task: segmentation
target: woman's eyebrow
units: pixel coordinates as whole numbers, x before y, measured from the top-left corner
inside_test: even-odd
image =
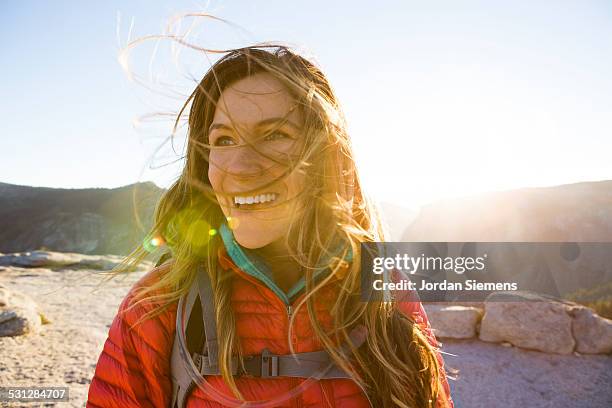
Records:
[[[258,122],[254,127],[261,127],[272,124],[276,124],[283,125],[285,124],[290,126],[297,130],[302,129],[299,125],[291,121],[286,118],[278,117],[271,117],[273,118],[268,118]],[[231,130],[234,128],[233,127],[226,125],[222,123],[213,123],[209,128],[209,133],[216,129],[220,129]]]
[[[265,119],[257,123],[256,126],[257,127],[265,126],[271,124],[277,124],[282,125],[286,124],[292,127],[297,130],[301,129],[301,127],[297,124],[286,118],[280,117],[273,117],[271,118]]]
[[[224,129],[229,130],[233,129],[231,127],[224,124],[218,123],[213,123],[209,128],[208,132],[211,133],[213,130],[218,129]]]

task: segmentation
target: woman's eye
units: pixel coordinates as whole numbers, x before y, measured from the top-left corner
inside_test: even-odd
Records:
[[[214,146],[230,146],[235,145],[234,139],[228,136],[221,136],[217,138],[216,138],[214,142]]]
[[[290,139],[290,136],[283,132],[279,131],[274,131],[276,132],[271,133],[265,137],[265,140],[280,140],[284,138]]]

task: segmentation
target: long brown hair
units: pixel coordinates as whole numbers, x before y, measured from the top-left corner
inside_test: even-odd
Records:
[[[160,306],[142,316],[141,321],[157,315],[187,292],[195,277],[197,262],[206,262],[214,289],[220,355],[219,362],[223,378],[238,398],[242,398],[229,368],[232,355],[241,355],[232,309],[230,305],[231,287],[229,278],[217,272],[216,259],[217,250],[222,243],[215,231],[225,220],[208,178],[208,129],[212,121],[220,95],[229,85],[243,78],[260,73],[270,74],[283,83],[294,97],[305,119],[302,135],[306,142],[298,161],[292,164],[305,167],[308,181],[304,194],[309,200],[309,205],[301,209],[301,215],[290,223],[290,235],[297,238],[286,242],[289,253],[305,269],[306,295],[296,308],[306,306],[316,335],[339,367],[351,373],[366,393],[374,407],[434,407],[442,390],[440,368],[435,351],[417,323],[399,311],[395,300],[380,302],[360,302],[360,242],[384,241],[384,233],[377,210],[362,191],[344,118],[337,99],[324,74],[312,63],[284,46],[260,45],[230,51],[212,66],[182,107],[176,119],[175,126],[189,107],[186,161],[182,174],[163,196],[157,206],[154,225],[148,236],[165,240],[172,253],[172,260],[154,284],[140,289],[134,298],[135,303],[154,301]],[[331,309],[335,338],[320,325],[315,314],[314,300],[320,288],[333,279],[340,279],[341,289]],[[336,339],[347,340],[349,330],[358,323],[367,327],[367,338],[364,346],[351,350],[352,358],[348,361],[340,355],[336,347]],[[141,261],[148,251],[142,245],[134,251],[126,261],[124,271]],[[322,281],[314,282],[313,271],[326,258],[330,272]],[[338,242],[346,243],[339,256],[330,257],[329,247]],[[342,260],[351,251],[354,257],[348,268],[341,268]]]

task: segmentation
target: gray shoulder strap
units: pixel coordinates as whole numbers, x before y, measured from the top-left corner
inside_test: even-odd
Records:
[[[193,284],[185,297],[179,300],[177,311],[177,315],[183,312],[183,306],[185,311],[185,319],[176,319],[176,328],[175,337],[172,350],[171,359],[172,394],[171,408],[177,407],[182,408],[185,406],[187,396],[194,384],[192,379],[184,365],[181,355],[180,343],[178,339],[179,330],[183,330],[180,323],[183,321],[188,322],[192,312],[195,301],[199,293],[199,284]],[[206,274],[204,280],[209,280],[206,269],[199,265],[197,274],[196,283],[200,279],[200,275]]]
[[[218,352],[217,331],[214,302],[214,296],[210,279],[205,269],[201,267],[198,270],[198,291],[201,304],[205,338],[205,356],[208,360],[208,365],[212,367],[218,367]]]

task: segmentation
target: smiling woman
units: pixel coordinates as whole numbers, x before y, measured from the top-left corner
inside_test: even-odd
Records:
[[[114,321],[90,387],[88,406],[293,407],[452,407],[452,402],[442,360],[422,306],[419,301],[360,302],[360,243],[385,240],[376,212],[362,192],[340,107],[323,73],[314,64],[283,46],[259,46],[233,50],[219,60],[201,80],[179,115],[191,104],[186,165],[180,178],[161,199],[151,235],[166,242],[172,258],[149,273],[129,292]],[[141,247],[127,260],[126,269],[146,254]]]

